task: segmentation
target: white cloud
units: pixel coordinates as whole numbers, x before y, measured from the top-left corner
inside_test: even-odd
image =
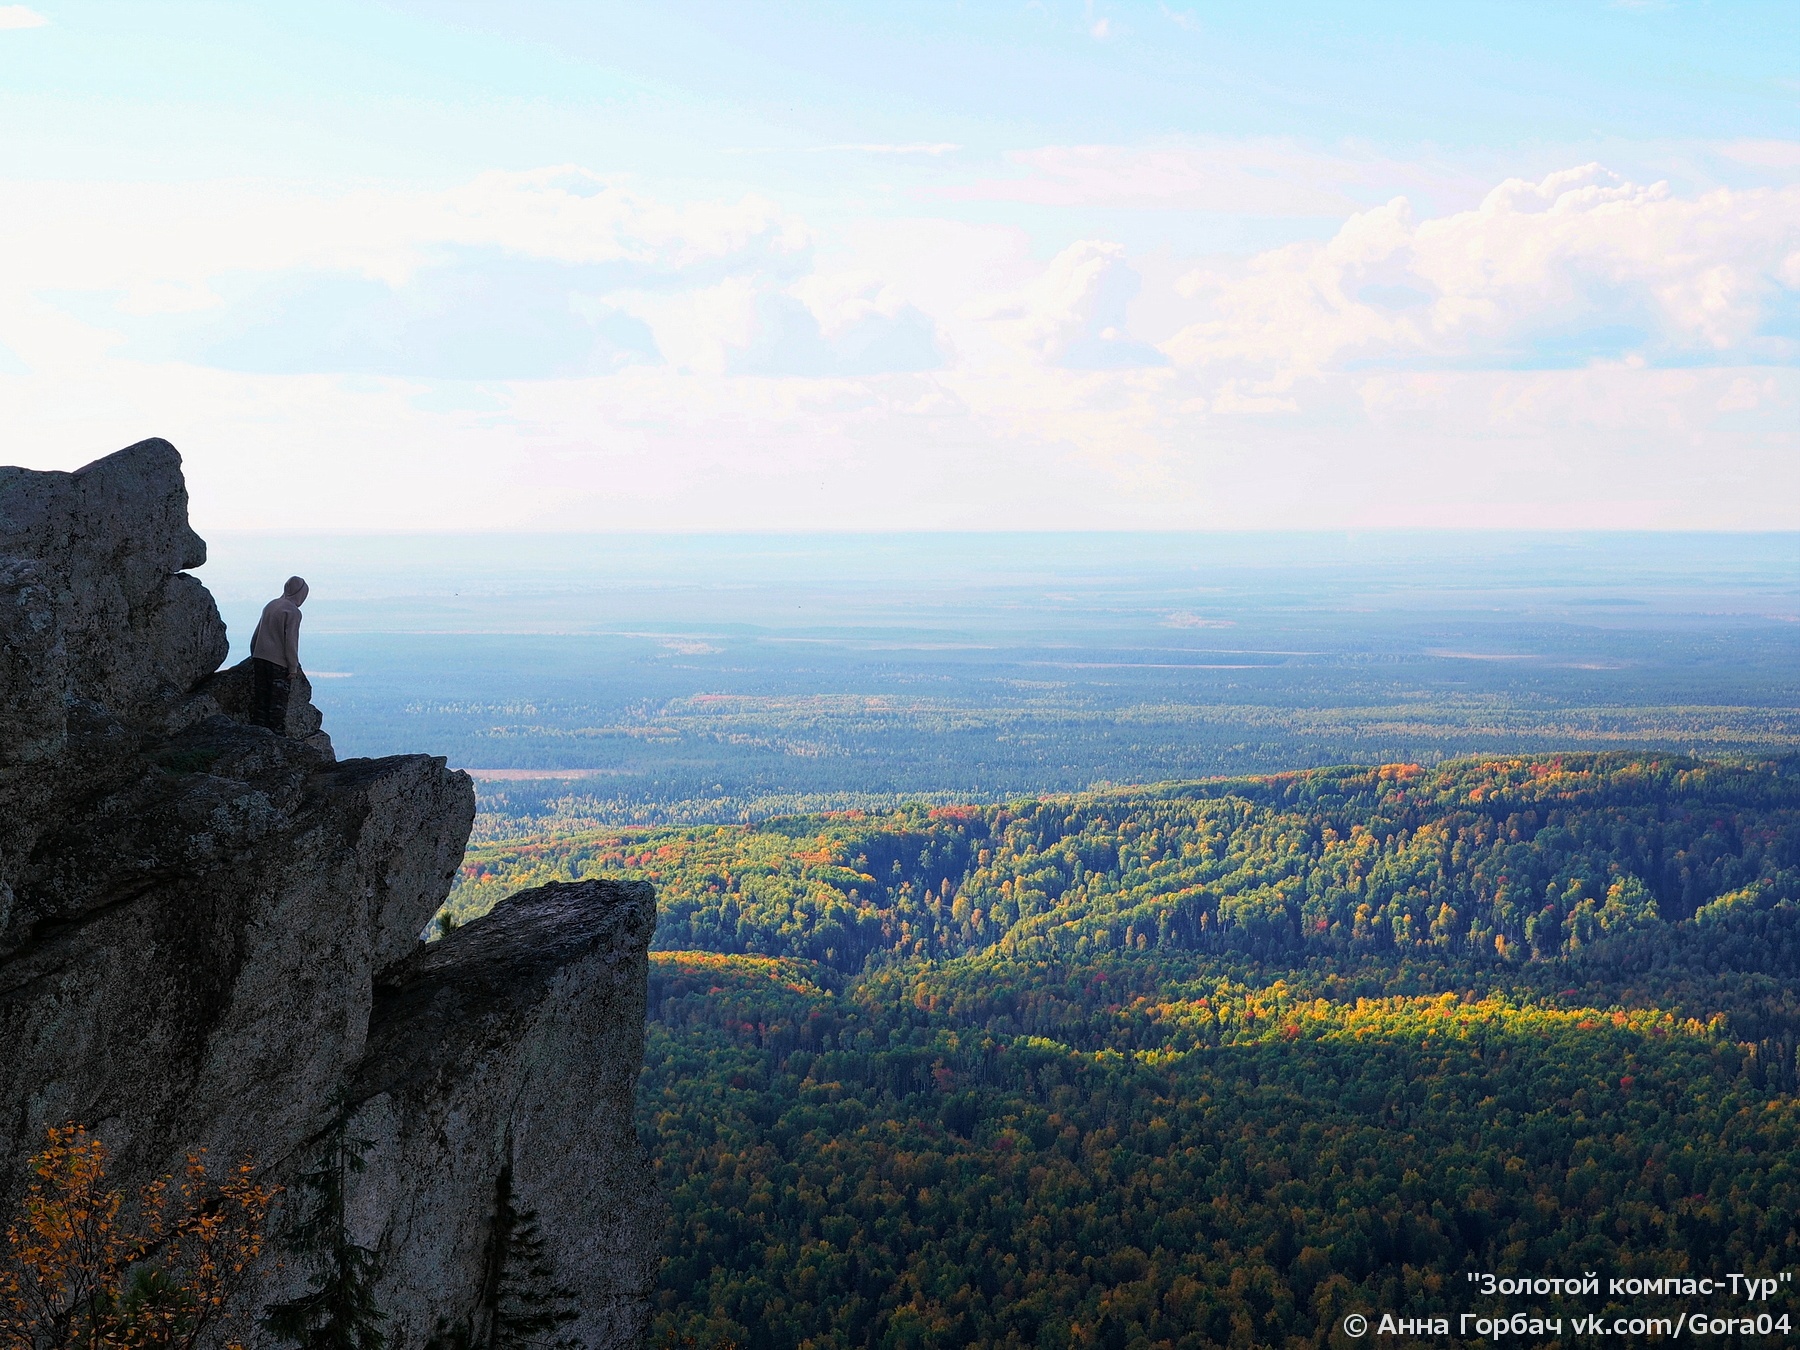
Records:
[[[1760,168],[1777,169],[1800,169],[1800,140],[1746,139],[1726,143],[1717,147],[1718,153],[1731,160]]]
[[[0,221],[0,290],[28,284],[34,289],[123,290],[152,283],[202,285],[233,271],[269,273],[300,269],[354,273],[396,285],[443,259],[446,249],[486,249],[572,265],[603,264],[666,276],[708,267],[799,267],[812,241],[798,220],[761,197],[673,202],[642,192],[626,181],[564,166],[521,172],[491,172],[448,190],[400,189],[321,191],[291,185],[236,181],[197,184],[9,183],[0,186],[9,208]]]
[[[11,30],[35,28],[48,25],[49,21],[47,17],[25,5],[0,5],[0,30]]]
[[[919,526],[1800,525],[1800,357],[1780,345],[1800,309],[1800,239],[1793,193],[1774,189],[1685,196],[1583,170],[1495,187],[1475,210],[1422,217],[1403,201],[1344,215],[1327,240],[1212,262],[1173,293],[1180,265],[1102,238],[1065,239],[1047,262],[1020,228],[931,218],[861,218],[820,231],[761,197],[685,201],[577,170],[549,169],[433,189],[338,192],[242,182],[166,188],[1,184],[0,421],[27,462],[72,465],[147,434],[168,434],[187,454],[203,523],[240,526],[644,528]],[[250,316],[263,325],[230,338],[155,354],[145,338]],[[1170,311],[1159,352],[1132,323]],[[554,342],[530,361],[521,344],[548,325]],[[292,488],[273,508],[266,485],[277,475]],[[290,343],[255,355],[269,329]]]
[[[1637,186],[1590,164],[1531,182],[1515,179],[1495,187],[1475,210],[1418,222],[1405,198],[1351,217],[1323,244],[1297,244],[1258,256],[1237,271],[1202,271],[1185,278],[1181,288],[1209,312],[1162,346],[1179,365],[1189,369],[1241,366],[1306,373],[1359,363],[1531,365],[1578,364],[1635,351],[1656,360],[1795,359],[1800,351],[1793,337],[1763,323],[1770,313],[1793,304],[1790,262],[1800,244],[1800,188],[1717,191],[1695,198],[1675,197],[1664,184]]]
[[[1742,376],[1733,379],[1728,390],[1718,398],[1713,407],[1722,412],[1745,411],[1757,408],[1766,400],[1777,398],[1777,383],[1772,377],[1757,378]]]
[[[811,242],[805,227],[767,200],[751,196],[731,202],[705,200],[673,204],[640,192],[625,183],[570,166],[519,173],[496,172],[483,175],[469,185],[419,203],[426,228],[446,242],[497,247],[563,262],[629,262],[673,272],[720,259],[770,259],[801,254]]]
[[[1011,341],[1044,363],[1076,369],[1110,369],[1165,364],[1157,350],[1128,337],[1126,309],[1139,284],[1139,277],[1126,261],[1124,248],[1117,243],[1089,240],[1075,243],[1056,256],[1039,276],[1015,293],[979,308],[976,316],[995,324]]]
[[[957,143],[940,142],[936,143],[861,143],[828,145],[808,148],[812,152],[853,152],[892,155],[914,155],[939,156],[959,151],[964,147]]]
[[[726,149],[723,153],[732,155],[753,156],[840,154],[845,153],[882,155],[939,157],[964,150],[963,144],[950,142],[853,142],[849,143],[833,143],[793,147],[738,147]]]
[[[659,349],[680,370],[712,376],[866,377],[934,369],[944,362],[935,322],[880,278],[864,274],[811,275],[790,286],[766,273],[731,276],[713,285],[670,290],[625,292],[618,299],[623,309],[649,324]]]
[[[282,185],[233,182],[182,186],[13,183],[4,189],[10,210],[0,221],[0,334],[33,367],[50,332],[38,319],[46,296],[99,331],[94,338],[137,360],[181,360],[264,373],[348,372],[447,378],[527,378],[577,374],[659,357],[646,329],[606,297],[638,286],[690,291],[735,276],[762,276],[777,284],[805,272],[812,238],[796,219],[762,198],[674,201],[646,194],[628,183],[564,166],[519,173],[488,173],[450,189],[323,192]]]
[[[1212,398],[1209,410],[1215,413],[1239,415],[1248,414],[1290,413],[1299,412],[1298,402],[1280,392],[1291,386],[1291,380],[1255,381],[1228,378]]]

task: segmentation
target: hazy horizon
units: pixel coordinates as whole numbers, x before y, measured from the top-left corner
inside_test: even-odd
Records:
[[[312,583],[301,647],[327,727],[345,755],[427,750],[488,774],[478,786],[487,835],[578,821],[743,820],[785,811],[915,800],[990,800],[1019,793],[1349,762],[1432,761],[1469,753],[1606,748],[1792,756],[1800,747],[1800,535],[1347,533],[1319,533],[216,536],[201,578],[215,591],[239,656],[258,610],[291,571]]]

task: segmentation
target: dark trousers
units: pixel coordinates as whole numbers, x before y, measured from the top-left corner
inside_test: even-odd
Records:
[[[253,715],[255,722],[281,735],[286,735],[287,713],[291,684],[287,668],[283,665],[256,657],[253,662]]]

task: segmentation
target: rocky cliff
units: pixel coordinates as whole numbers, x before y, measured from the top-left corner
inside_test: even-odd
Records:
[[[75,1120],[94,1129],[113,1150],[117,1177],[128,1185],[169,1170],[197,1145],[220,1159],[252,1155],[275,1181],[290,1180],[335,1119],[368,1143],[348,1204],[357,1240],[378,1251],[390,1347],[416,1347],[443,1329],[479,1332],[496,1299],[492,1258],[498,1214],[529,1214],[578,1317],[563,1330],[582,1346],[631,1345],[642,1335],[660,1230],[660,1207],[631,1125],[654,902],[648,887],[587,883],[516,895],[484,919],[427,946],[416,937],[447,894],[474,818],[471,781],[432,756],[336,761],[304,680],[297,685],[285,737],[249,723],[247,670],[222,670],[227,634],[209,593],[188,571],[205,562],[205,545],[188,526],[185,488],[175,448],[152,439],[67,475],[0,467],[0,1136],[8,1210],[47,1125]],[[291,1292],[296,1273],[271,1268],[253,1299]]]

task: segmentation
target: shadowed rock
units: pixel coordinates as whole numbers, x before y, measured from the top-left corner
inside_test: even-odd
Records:
[[[202,683],[194,694],[183,702],[177,715],[178,722],[203,720],[206,716],[222,714],[240,721],[252,722],[254,707],[253,658],[246,658],[234,666],[217,672]],[[332,759],[333,751],[329,736],[322,730],[322,714],[311,704],[312,686],[303,669],[292,680],[284,733],[287,737],[303,741]]]
[[[152,439],[68,475],[0,467],[0,1155],[0,1198],[9,1212],[46,1126],[72,1120],[93,1127],[115,1152],[115,1179],[128,1190],[171,1168],[197,1145],[221,1160],[253,1155],[276,1181],[291,1179],[346,1097],[373,1143],[370,1168],[353,1195],[357,1224],[385,1253],[379,1300],[393,1308],[389,1344],[402,1350],[478,1313],[498,1187],[533,1207],[560,1274],[581,1305],[580,1344],[621,1346],[642,1334],[660,1214],[631,1125],[631,1100],[642,1051],[645,954],[655,914],[649,889],[587,885],[527,893],[443,943],[425,947],[416,938],[449,890],[474,818],[472,782],[434,756],[335,761],[305,679],[296,682],[285,736],[251,724],[248,663],[220,672],[227,635],[209,593],[184,570],[204,563],[205,546],[189,527],[178,454]],[[301,1272],[268,1270],[257,1301],[292,1292]]]

